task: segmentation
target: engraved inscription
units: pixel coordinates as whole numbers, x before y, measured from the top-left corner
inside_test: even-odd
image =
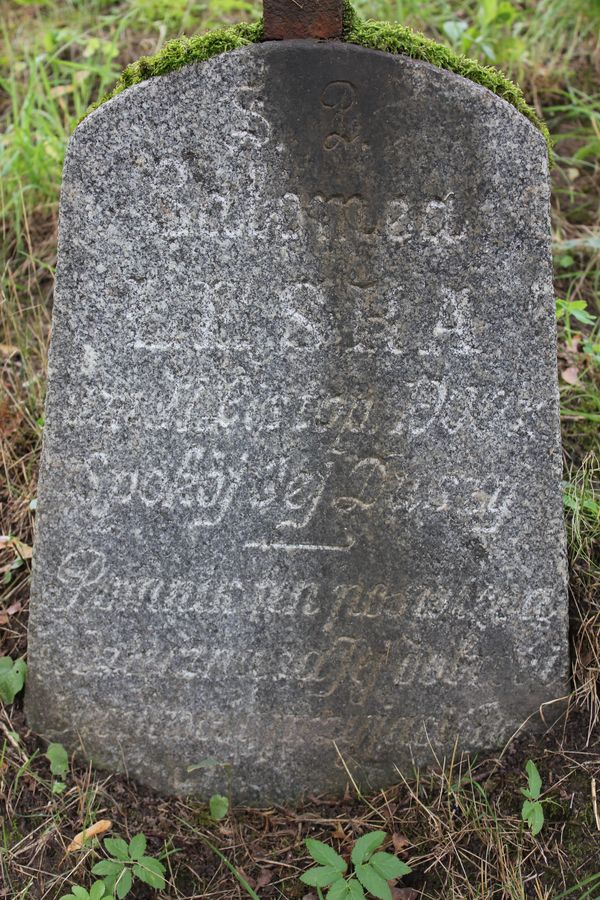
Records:
[[[332,113],[331,129],[325,138],[323,144],[324,151],[332,151],[342,145],[352,144],[359,138],[357,118],[350,112],[356,103],[357,89],[350,81],[332,81],[327,84],[321,94],[320,101],[322,106]]]

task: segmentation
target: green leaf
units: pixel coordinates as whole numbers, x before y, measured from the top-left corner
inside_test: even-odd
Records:
[[[529,824],[532,836],[536,836],[542,829],[544,824],[544,815],[542,803],[538,802],[534,804],[534,806],[529,817]]]
[[[164,874],[166,870],[163,864],[157,859],[150,857],[142,857],[139,861],[133,868],[133,872],[139,879],[152,887],[162,890],[165,886]]]
[[[468,28],[468,23],[460,20],[450,20],[443,23],[443,30],[450,41],[454,44],[458,43],[461,39],[464,33]]]
[[[348,884],[344,879],[340,879],[335,881],[326,894],[326,900],[349,900]]]
[[[536,802],[529,799],[526,799],[523,804],[522,813],[521,813],[523,821],[528,822],[533,808]]]
[[[411,873],[411,868],[405,863],[392,854],[384,852],[374,853],[370,860],[370,864],[380,876],[387,881],[394,880]]]
[[[217,821],[221,820],[227,815],[229,807],[229,802],[228,798],[222,795],[216,794],[210,797],[209,803],[209,807],[211,818]]]
[[[69,769],[69,760],[67,752],[63,745],[59,743],[54,742],[50,743],[45,754],[50,763],[50,770],[52,775],[60,777],[64,777]]]
[[[89,892],[89,896],[90,900],[102,900],[105,896],[105,887],[103,881],[96,881],[92,886]]]
[[[505,0],[505,2],[501,2],[499,6],[496,18],[498,22],[505,24],[509,24],[513,22],[517,15],[517,11],[513,5]]]
[[[332,866],[319,866],[311,869],[304,873],[300,877],[300,881],[309,886],[316,887],[328,887],[338,880],[343,879],[339,869]]]
[[[105,859],[100,861],[93,866],[92,873],[103,876],[112,876],[117,877],[124,867],[123,864],[112,860]]]
[[[580,310],[574,310],[573,313],[574,318],[580,322],[587,325],[594,325],[596,321],[596,317],[592,315],[586,311]]]
[[[318,840],[309,838],[305,840],[305,844],[310,855],[318,864],[325,866],[330,866],[337,869],[342,873],[345,873],[347,869],[347,864],[343,858],[330,846]]]
[[[132,860],[138,860],[143,856],[146,849],[146,839],[145,834],[141,833],[134,836],[129,843],[129,855]]]
[[[131,889],[133,880],[131,871],[129,868],[125,868],[115,884],[117,897],[121,900],[128,894]]]
[[[27,670],[26,663],[21,658],[14,661],[9,657],[4,657],[0,659],[1,666],[0,669],[0,698],[5,704],[9,704],[13,702],[15,697],[24,687]]]
[[[361,885],[354,877],[347,882],[349,900],[364,900],[365,896],[364,891]]]
[[[379,875],[371,866],[369,863],[363,865],[359,864],[355,866],[356,876],[364,888],[380,900],[392,900],[392,895],[386,880]]]
[[[86,889],[80,886],[72,886],[71,890],[75,897],[81,900],[88,900],[89,895]]]
[[[52,786],[52,793],[57,795],[63,793],[66,788],[66,783],[59,781],[55,781]]]
[[[118,875],[111,875],[107,876],[103,879],[106,895],[112,899],[114,896],[115,885],[117,880]]]
[[[542,780],[537,768],[532,760],[528,760],[526,764],[526,770],[528,777],[528,788],[530,797],[535,800],[539,798],[542,785]]]
[[[128,844],[121,838],[106,838],[104,841],[104,846],[108,853],[116,859],[124,861],[130,861]]]
[[[387,836],[385,832],[381,831],[375,831],[365,834],[356,841],[351,854],[352,863],[356,866],[366,862],[372,854],[385,840]]]
[[[484,25],[487,25],[494,21],[498,12],[498,5],[497,0],[481,0],[480,5],[480,16]]]

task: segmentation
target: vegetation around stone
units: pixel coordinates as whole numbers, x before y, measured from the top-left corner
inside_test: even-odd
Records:
[[[313,865],[305,849],[305,838],[322,840],[349,862],[355,839],[377,830],[390,835],[383,847],[412,868],[391,892],[395,900],[420,897],[441,900],[598,898],[600,819],[600,692],[600,459],[600,266],[600,1],[580,0],[356,0],[363,24],[352,23],[346,39],[359,27],[383,42],[393,32],[363,22],[369,17],[411,27],[478,66],[497,65],[522,86],[529,106],[548,123],[555,147],[552,216],[555,256],[559,361],[572,613],[573,689],[558,724],[536,739],[519,737],[493,755],[468,758],[459,751],[431,771],[404,778],[377,796],[352,781],[352,762],[344,799],[310,798],[298,808],[230,809],[218,821],[205,804],[162,797],[136,787],[124,777],[109,777],[64,756],[29,733],[21,708],[21,691],[12,661],[1,666],[9,676],[0,711],[0,898],[77,897],[74,886],[99,894],[92,868],[105,859],[104,837],[146,835],[149,855],[165,865],[164,891],[136,879],[128,896],[136,898],[237,898],[249,895],[245,885],[262,898],[317,897],[298,878]],[[2,222],[0,356],[0,657],[25,659],[28,588],[56,247],[56,215],[62,160],[68,136],[91,104],[111,90],[123,69],[141,57],[153,57],[170,40],[245,21],[236,34],[256,34],[259,7],[245,0],[74,0],[14,1],[1,6],[0,61],[0,218]],[[525,767],[531,759],[540,773],[544,823],[536,836],[523,820],[523,789],[530,790]],[[90,838],[69,851],[71,841],[89,828]]]

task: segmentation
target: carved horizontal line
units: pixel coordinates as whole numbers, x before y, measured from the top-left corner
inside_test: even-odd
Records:
[[[268,542],[264,541],[250,542],[244,543],[244,549],[258,549],[265,552],[271,550],[286,550],[293,551],[300,550],[334,552],[347,552],[355,545],[355,540],[353,537],[347,545],[335,545],[302,543]]]

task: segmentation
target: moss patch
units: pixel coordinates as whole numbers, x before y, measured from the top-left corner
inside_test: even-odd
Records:
[[[348,0],[344,0],[344,41],[388,53],[399,54],[425,61],[458,74],[485,87],[512,105],[540,130],[546,141],[550,157],[552,159],[551,141],[548,129],[536,112],[526,101],[520,88],[497,69],[483,65],[472,59],[458,54],[446,47],[405,26],[385,22],[365,21],[360,18]],[[262,20],[254,24],[240,24],[212,31],[200,36],[184,37],[167,42],[161,50],[152,56],[145,56],[125,68],[112,91],[91,106],[86,115],[127,88],[155,76],[167,74],[188,64],[205,61],[214,56],[260,41],[263,36]]]

